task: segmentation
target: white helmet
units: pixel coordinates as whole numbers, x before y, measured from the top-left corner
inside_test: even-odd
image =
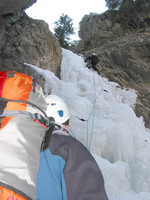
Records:
[[[64,123],[67,122],[68,119],[69,121],[70,115],[68,108],[66,104],[59,96],[54,95],[50,95],[46,97],[46,100],[47,104],[48,104],[46,113],[48,117],[52,117],[54,118],[56,122],[60,123]]]

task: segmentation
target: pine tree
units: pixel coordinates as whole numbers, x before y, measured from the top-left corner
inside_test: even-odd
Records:
[[[70,40],[69,36],[73,34],[74,34],[74,30],[73,26],[72,19],[67,15],[62,14],[57,22],[53,23],[55,24],[54,33],[55,31],[54,35],[58,38],[59,44],[60,42],[61,47],[66,48],[68,48],[70,44]]]
[[[120,6],[123,0],[105,0],[106,4],[106,6],[107,6],[109,10],[117,10]]]

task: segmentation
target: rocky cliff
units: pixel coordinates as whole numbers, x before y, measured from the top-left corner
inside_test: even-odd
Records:
[[[23,10],[29,7],[38,0],[20,0],[22,1],[18,0],[0,0],[0,14],[2,19],[3,17],[3,16],[7,14],[14,13],[20,10]]]
[[[102,72],[102,76],[107,77],[110,81],[114,81],[127,88],[131,88],[137,90],[137,102],[135,108],[135,112],[138,117],[143,116],[147,127],[150,128],[150,29],[127,33],[123,34],[121,28],[118,24],[112,25],[108,18],[106,14],[100,15],[93,14],[84,18],[80,24],[80,32],[81,40],[78,46],[78,52],[80,52],[86,57],[89,53],[94,52],[98,55],[99,61],[98,68]]]
[[[48,24],[43,21],[39,20],[35,20],[30,18],[25,14],[24,9],[32,5],[37,0],[21,0],[23,1],[17,0],[0,0],[0,43],[0,71],[4,70],[15,69],[15,70],[34,75],[36,73],[31,71],[28,67],[24,66],[24,63],[27,63],[38,66],[44,69],[48,69],[53,72],[59,77],[59,69],[62,56],[61,55],[61,48],[57,39],[53,35],[48,28]]]

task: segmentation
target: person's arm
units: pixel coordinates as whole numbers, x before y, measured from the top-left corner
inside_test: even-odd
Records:
[[[108,200],[105,190],[103,177],[99,168],[94,158],[82,143],[70,136],[67,136],[55,134],[51,137],[50,145],[51,143],[50,147],[52,154],[56,154],[62,157],[66,162],[66,164],[63,172],[65,181],[66,187],[67,200]]]

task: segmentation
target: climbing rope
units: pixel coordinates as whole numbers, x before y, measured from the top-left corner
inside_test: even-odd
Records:
[[[96,86],[95,79],[94,70],[93,73],[93,81],[94,95],[94,99],[93,106],[87,121],[87,127],[86,138],[87,136],[86,145],[87,149],[90,151],[91,146],[92,142],[93,134],[94,126],[95,112],[95,108],[97,99],[103,90],[104,91],[105,91],[103,87],[102,81],[100,79],[101,87],[102,89],[100,90],[97,96],[96,95]],[[89,137],[89,129],[88,131],[89,127],[89,121],[91,117],[92,114],[92,119],[91,132]]]

